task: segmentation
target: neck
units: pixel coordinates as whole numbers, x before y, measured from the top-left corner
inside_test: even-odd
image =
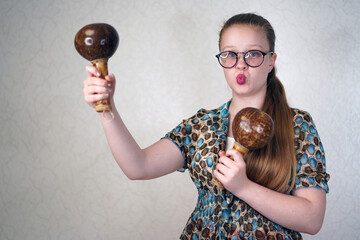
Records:
[[[265,97],[265,93],[263,96],[259,97],[239,97],[233,96],[229,109],[230,115],[237,115],[235,114],[244,108],[249,107],[251,107],[256,108],[261,110],[264,104]]]
[[[230,115],[229,120],[229,127],[228,136],[233,137],[232,130],[232,123],[235,116],[238,112],[244,108],[249,107],[257,108],[258,109],[262,110],[262,108],[264,104],[266,91],[258,96],[246,97],[248,96],[242,96],[240,97],[233,94],[232,100],[229,107],[229,111]]]

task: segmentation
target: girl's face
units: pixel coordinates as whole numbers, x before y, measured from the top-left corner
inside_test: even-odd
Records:
[[[276,54],[271,54],[265,55],[263,63],[259,67],[253,68],[248,66],[244,61],[243,54],[238,54],[239,59],[237,63],[234,67],[229,69],[223,68],[226,80],[232,91],[233,98],[252,97],[264,99],[266,94],[267,80],[268,73],[272,70],[276,59]],[[241,25],[237,24],[232,26],[231,26],[224,31],[221,37],[220,46],[220,52],[224,51],[243,52],[251,50],[259,50],[267,53],[270,49],[268,41],[264,30],[259,27],[256,27],[248,25]]]

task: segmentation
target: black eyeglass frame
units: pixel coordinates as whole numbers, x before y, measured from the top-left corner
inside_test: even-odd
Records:
[[[241,52],[227,51],[223,51],[216,55],[215,56],[218,60],[219,64],[224,68],[228,69],[232,68],[237,65],[239,58],[239,54],[242,54],[245,64],[249,66],[249,67],[256,68],[262,65],[263,61],[264,61],[264,57],[269,54],[274,54],[274,51],[264,52],[260,50],[253,49],[245,52]],[[260,64],[256,66],[249,65],[246,60],[246,57],[245,57],[249,52],[253,52],[251,51],[256,51],[261,53],[262,55],[262,60]],[[230,53],[234,53],[236,56],[236,60],[233,66],[229,67],[227,67],[223,66],[220,60],[220,55],[226,52]]]

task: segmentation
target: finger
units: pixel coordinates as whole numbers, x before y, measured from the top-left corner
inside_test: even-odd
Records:
[[[108,87],[112,87],[113,90],[115,87],[116,82],[116,78],[115,78],[114,74],[110,74],[106,76],[105,79],[107,81],[107,85]]]
[[[222,173],[215,169],[214,172],[214,177],[222,183],[224,182],[225,178],[225,177]]]
[[[91,65],[87,65],[86,67],[86,71],[88,75],[88,76],[92,77],[93,76],[100,77],[101,75],[99,71],[95,66]]]
[[[244,160],[242,154],[238,151],[234,149],[231,149],[226,152],[226,156],[230,158],[234,161],[238,163],[240,163],[244,162]]]
[[[225,152],[221,151],[219,151],[219,155],[220,157],[225,156]]]
[[[91,95],[95,94],[99,94],[110,93],[112,92],[112,89],[105,87],[101,86],[91,85],[92,86],[88,86],[84,88],[84,93],[87,94]]]
[[[221,160],[220,164],[222,164],[219,166],[223,171],[223,169],[221,165],[222,165],[223,165],[225,169],[234,169],[236,167],[236,163],[232,160],[228,158],[226,159]]]
[[[96,86],[109,87],[111,86],[111,82],[110,84],[107,80],[101,78],[93,77],[88,77],[88,78],[84,80],[84,87],[92,86]]]
[[[106,76],[105,77],[106,80],[111,82],[114,83],[115,83],[115,75],[111,73],[112,74],[110,74]]]
[[[85,101],[89,103],[94,103],[98,101],[107,99],[109,96],[109,94],[107,93],[102,93],[104,94],[99,94],[85,95]]]
[[[219,160],[219,164],[220,163],[230,168],[232,168],[235,164],[234,160],[232,159],[232,155],[225,155],[225,152],[223,156],[220,156]]]
[[[230,168],[226,165],[222,163],[220,163],[216,165],[215,170],[219,171],[222,175],[227,175],[229,171],[231,168]]]

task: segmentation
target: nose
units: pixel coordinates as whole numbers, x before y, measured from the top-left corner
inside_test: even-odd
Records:
[[[236,68],[239,69],[244,70],[248,68],[249,67],[246,63],[242,54],[243,53],[238,53],[238,62],[236,64]]]

